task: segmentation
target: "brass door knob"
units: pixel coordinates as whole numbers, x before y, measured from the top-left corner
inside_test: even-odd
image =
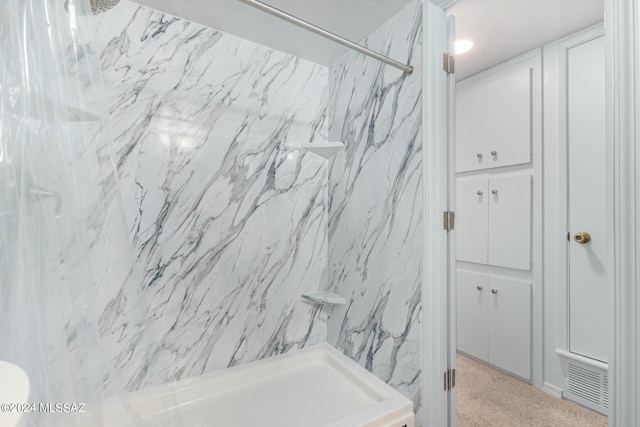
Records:
[[[585,244],[591,241],[591,237],[589,233],[585,232],[578,232],[574,237],[574,241],[581,244]]]

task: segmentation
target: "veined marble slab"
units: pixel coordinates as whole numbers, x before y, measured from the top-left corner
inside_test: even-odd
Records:
[[[413,2],[366,40],[368,47],[415,66],[416,70],[411,76],[359,54],[349,53],[330,68],[330,139],[345,141],[347,151],[337,154],[331,163],[329,175],[329,291],[346,297],[346,305],[334,308],[329,320],[328,341],[404,394],[413,397],[419,425],[421,366],[421,345],[420,304],[423,273],[422,258],[422,47],[422,14],[420,2]]]
[[[328,70],[313,63],[122,0],[117,7],[100,16],[97,36],[102,50],[102,62],[116,146],[116,158],[128,227],[136,249],[138,265],[145,278],[133,302],[119,289],[110,290],[100,321],[107,349],[128,390],[185,378],[326,341],[326,310],[300,301],[300,294],[326,290],[327,240],[327,162],[290,147],[327,139],[326,115]]]

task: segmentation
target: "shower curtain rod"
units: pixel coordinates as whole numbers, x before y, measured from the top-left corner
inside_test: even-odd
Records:
[[[281,19],[317,34],[330,40],[378,60],[401,70],[408,74],[412,73],[415,68],[411,65],[406,65],[365,47],[351,41],[310,23],[269,5],[257,0],[238,0],[257,9],[270,14]]]

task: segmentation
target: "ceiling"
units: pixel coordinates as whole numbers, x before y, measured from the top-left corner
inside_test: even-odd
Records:
[[[278,50],[286,52],[323,65],[329,65],[345,53],[347,49],[339,45],[251,7],[238,0],[134,0],[139,3],[167,13],[247,39]],[[360,42],[412,0],[262,0],[266,3],[356,42]]]
[[[558,39],[604,20],[604,0],[460,0],[448,9],[448,13],[455,16],[457,40],[466,39],[475,42],[472,51],[456,56],[456,77],[460,80],[507,60],[534,48]]]
[[[457,39],[471,39],[476,44],[472,50],[456,57],[456,76],[460,80],[520,54],[603,20],[605,0],[431,0],[442,5],[453,4],[447,11],[456,17]],[[214,28],[323,65],[329,65],[346,52],[346,48],[251,7],[238,0],[134,0],[139,3],[179,17]],[[262,0],[269,4],[356,42],[360,42],[412,0]]]

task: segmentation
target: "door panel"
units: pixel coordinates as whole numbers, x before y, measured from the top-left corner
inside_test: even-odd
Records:
[[[457,213],[456,238],[457,260],[485,264],[488,260],[487,244],[488,238],[488,181],[485,179],[464,181],[458,180],[456,199]]]
[[[531,380],[531,283],[490,276],[489,281],[490,290],[488,294],[489,304],[489,363],[519,376],[527,380]]]
[[[606,362],[608,351],[608,291],[606,267],[607,263],[606,169],[605,88],[605,47],[604,36],[570,49],[568,56],[568,111],[569,227],[572,238],[569,243],[569,346],[571,352]],[[579,232],[590,233],[591,241],[583,244],[577,243],[573,238]]]
[[[459,270],[457,270],[457,348],[461,351],[484,361],[488,361],[489,355],[488,328],[488,309],[487,304],[489,288],[488,277]]]
[[[532,71],[528,64],[517,64],[508,69],[462,86],[458,89],[457,98],[457,172],[460,172],[518,164],[529,163],[531,158]],[[489,125],[498,123],[501,125]]]
[[[489,180],[489,228],[490,232],[488,248],[488,262],[492,265],[524,270],[529,270],[531,263],[531,175],[522,175],[510,177]]]

